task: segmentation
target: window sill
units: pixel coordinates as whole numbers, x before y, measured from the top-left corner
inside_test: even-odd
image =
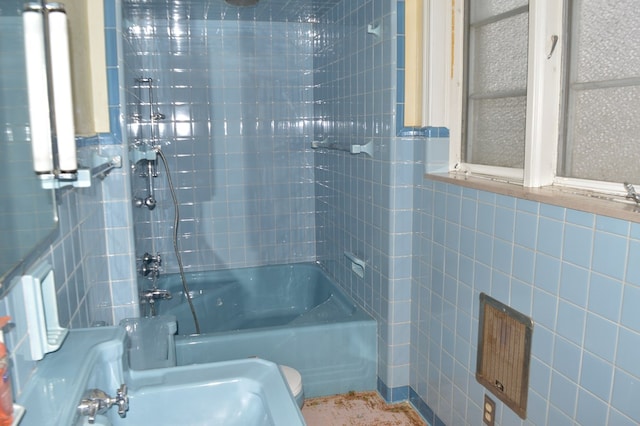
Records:
[[[424,178],[432,180],[499,194],[548,204],[629,221],[640,223],[640,207],[636,204],[618,197],[611,197],[586,191],[561,187],[526,188],[518,185],[501,182],[479,177],[467,176],[454,173],[447,173],[443,174],[426,174]]]

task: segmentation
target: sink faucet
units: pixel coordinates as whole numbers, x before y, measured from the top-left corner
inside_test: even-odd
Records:
[[[99,389],[91,389],[85,392],[85,393],[77,408],[78,413],[83,416],[88,416],[88,421],[90,424],[94,424],[96,415],[106,413],[107,410],[114,405],[118,405],[118,413],[120,417],[124,418],[129,407],[129,400],[127,394],[127,387],[123,383],[117,391],[116,397],[112,398],[108,396],[105,392]]]
[[[624,185],[625,189],[627,190],[627,194],[625,198],[630,199],[634,201],[638,204],[640,204],[640,194],[637,193],[633,185],[629,183],[625,182]]]

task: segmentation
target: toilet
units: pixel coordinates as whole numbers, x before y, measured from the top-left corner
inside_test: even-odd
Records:
[[[304,395],[301,374],[295,369],[291,367],[283,365],[279,365],[280,370],[285,378],[289,388],[299,408],[301,409],[304,403]]]

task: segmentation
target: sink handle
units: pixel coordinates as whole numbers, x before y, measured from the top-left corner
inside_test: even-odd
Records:
[[[122,419],[123,418],[126,417],[126,412],[129,408],[129,399],[127,393],[127,388],[126,384],[122,384],[117,391],[115,404],[118,406],[118,413]]]
[[[111,398],[104,392],[99,389],[91,389],[85,392],[85,394],[77,407],[78,413],[83,416],[88,416],[88,420],[89,424],[94,424],[96,415],[99,414],[104,414],[111,406],[116,405],[118,406],[118,413],[123,419],[126,415],[126,412],[129,408],[129,399],[127,393],[127,388],[126,384],[122,384],[118,390],[115,398]]]

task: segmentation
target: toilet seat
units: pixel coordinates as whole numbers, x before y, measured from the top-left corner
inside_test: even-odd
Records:
[[[298,396],[302,391],[302,378],[300,373],[296,370],[288,366],[284,365],[279,365],[280,369],[286,380],[290,390],[294,397]]]

